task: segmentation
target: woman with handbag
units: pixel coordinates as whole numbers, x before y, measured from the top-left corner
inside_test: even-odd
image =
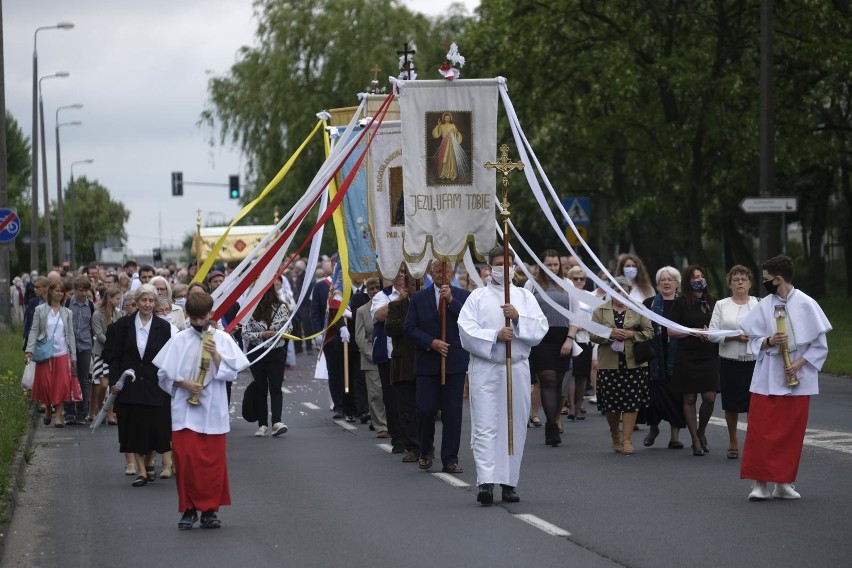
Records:
[[[590,333],[592,342],[599,344],[598,356],[597,387],[598,408],[605,412],[611,433],[613,451],[629,455],[634,454],[635,450],[631,439],[639,410],[647,406],[649,401],[648,362],[638,363],[635,358],[635,343],[651,340],[654,333],[650,319],[631,310],[623,302],[623,297],[614,294],[611,300],[597,307],[592,313],[592,321],[608,327],[612,330],[607,338]],[[614,279],[624,291],[625,295],[630,293],[631,287],[624,275]],[[621,417],[623,433],[619,433],[619,417]]]
[[[274,286],[270,286],[264,293],[255,310],[243,326],[243,337],[248,341],[250,350],[248,358],[251,363],[250,369],[256,385],[255,404],[259,426],[254,436],[261,437],[267,435],[269,420],[267,405],[267,395],[271,403],[271,436],[278,436],[287,432],[287,426],[281,422],[283,402],[282,386],[286,362],[288,341],[279,335],[290,315],[287,305],[281,302]],[[263,343],[276,336],[278,337],[273,346],[263,358],[259,358],[268,346],[257,348]]]
[[[65,295],[65,287],[61,281],[51,280],[47,288],[46,303],[36,306],[25,352],[25,365],[32,360],[36,362],[35,375],[31,398],[45,404],[44,424],[49,426],[52,416],[56,428],[64,428],[63,413],[64,402],[71,400],[71,385],[76,368],[76,347],[73,324],[73,316],[71,310],[63,306]]]

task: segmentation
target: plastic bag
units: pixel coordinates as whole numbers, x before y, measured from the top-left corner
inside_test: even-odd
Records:
[[[23,371],[21,382],[22,389],[29,390],[33,388],[36,364],[34,362],[30,361],[25,367]]]

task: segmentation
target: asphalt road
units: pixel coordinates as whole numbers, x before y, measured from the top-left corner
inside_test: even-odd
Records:
[[[636,456],[613,454],[604,418],[590,404],[586,421],[566,423],[562,447],[545,447],[543,429],[530,429],[519,487],[520,503],[482,507],[475,502],[475,472],[468,443],[469,427],[466,414],[460,463],[466,470],[459,476],[438,475],[440,459],[431,473],[420,472],[415,464],[405,464],[364,425],[333,422],[325,383],[312,380],[312,361],[308,356],[299,356],[297,370],[287,372],[284,417],[290,432],[278,438],[254,438],[255,427],[239,418],[235,406],[228,444],[232,505],[221,510],[222,529],[179,531],[175,481],[163,479],[143,488],[131,488],[132,477],[125,476],[114,427],[56,429],[37,425],[35,457],[28,466],[2,560],[2,567],[72,567],[259,566],[480,567],[509,566],[566,567],[852,566],[848,522],[852,501],[852,380],[824,376],[821,395],[812,400],[809,430],[797,484],[803,500],[748,503],[749,482],[739,479],[739,462],[725,458],[727,440],[719,402],[708,436],[712,454],[697,459],[689,450],[668,450],[666,428],[653,448],[642,448],[644,429],[635,436]],[[235,404],[250,377],[246,373],[235,387]]]

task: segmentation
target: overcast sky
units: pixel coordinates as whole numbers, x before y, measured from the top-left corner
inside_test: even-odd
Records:
[[[38,33],[38,73],[40,77],[67,70],[71,77],[47,79],[42,82],[48,164],[48,183],[52,201],[56,200],[55,115],[57,107],[81,102],[83,110],[68,109],[60,112],[60,123],[81,120],[82,126],[64,126],[60,130],[63,184],[68,184],[71,161],[94,159],[94,164],[76,164],[73,175],[93,178],[109,189],[114,200],[121,201],[132,214],[126,226],[129,248],[134,255],[146,254],[156,246],[179,246],[185,234],[194,230],[196,211],[200,207],[205,224],[233,218],[239,210],[236,201],[228,199],[226,187],[185,186],[183,198],[171,197],[171,171],[182,171],[185,181],[227,183],[229,174],[244,174],[241,155],[229,147],[208,147],[209,132],[195,125],[206,104],[208,73],[224,74],[235,61],[235,53],[242,45],[254,45],[255,24],[251,0],[146,0],[142,2],[103,0],[6,0],[3,4],[6,104],[28,138],[32,129],[32,73],[33,33],[37,28],[68,20],[76,25],[73,30],[43,30]],[[406,0],[402,3],[417,11],[432,15],[443,12],[451,0]],[[478,0],[462,0],[471,10]]]

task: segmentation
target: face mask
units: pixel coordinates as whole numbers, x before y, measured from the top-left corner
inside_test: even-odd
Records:
[[[624,267],[623,272],[624,276],[628,279],[630,280],[634,280],[638,274],[638,268],[636,267]]]
[[[491,279],[494,283],[498,285],[502,285],[504,281],[504,266],[492,266]],[[514,271],[514,266],[510,264],[509,269],[510,278]]]
[[[168,321],[169,319],[168,315],[164,314],[156,314],[162,319]]]
[[[701,292],[705,290],[707,285],[706,283],[706,279],[703,278],[698,281],[691,282],[690,287],[693,291],[697,292]]]
[[[182,308],[184,308],[186,304],[186,299],[187,298],[184,297],[180,298],[176,298],[174,301],[175,304]]]
[[[196,326],[198,325],[191,324],[191,327],[195,330],[200,333],[203,333],[204,329],[206,326],[207,325]]]
[[[776,294],[778,289],[779,285],[772,282],[776,279],[774,277],[767,281],[763,281],[763,285],[765,290],[770,294]]]

